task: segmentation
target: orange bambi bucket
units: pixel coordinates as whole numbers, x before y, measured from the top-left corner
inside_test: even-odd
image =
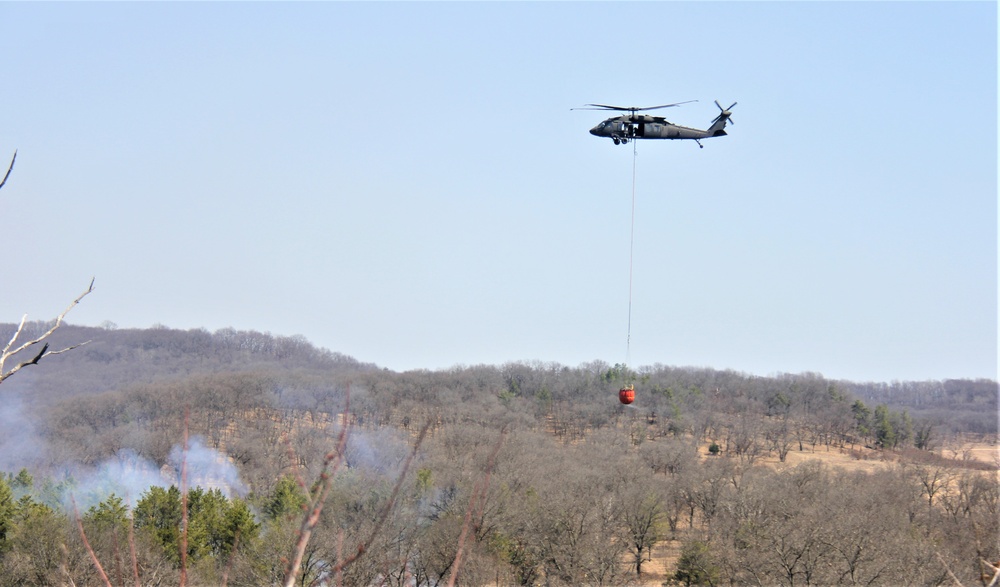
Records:
[[[619,392],[619,401],[623,404],[627,405],[633,403],[635,396],[634,388],[632,384],[629,384],[621,389]]]

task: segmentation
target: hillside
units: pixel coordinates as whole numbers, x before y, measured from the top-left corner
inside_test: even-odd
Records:
[[[997,532],[997,462],[968,447],[996,447],[997,383],[960,381],[879,384],[832,381],[814,373],[763,377],[702,368],[644,367],[636,371],[598,361],[574,367],[545,363],[467,366],[441,371],[394,372],[313,346],[303,339],[248,331],[118,330],[64,326],[52,345],[92,342],[20,372],[2,384],[0,468],[29,501],[52,508],[48,539],[71,546],[71,572],[85,585],[93,570],[76,537],[57,528],[69,494],[79,501],[94,536],[105,536],[104,557],[123,556],[98,520],[113,490],[134,509],[142,547],[139,575],[177,576],[177,534],[155,533],[159,518],[145,513],[158,488],[178,484],[187,463],[192,484],[219,490],[222,506],[256,512],[241,523],[242,547],[224,532],[191,555],[197,584],[218,584],[223,569],[234,568],[229,584],[266,585],[279,580],[299,524],[293,479],[319,481],[328,457],[343,457],[312,544],[313,566],[304,570],[301,582],[321,579],[343,555],[337,544],[369,544],[368,556],[349,568],[350,584],[435,584],[450,574],[460,544],[466,553],[461,575],[467,583],[624,585],[668,580],[680,569],[691,583],[763,579],[768,584],[854,580],[882,584],[937,582],[951,571],[971,585],[984,570],[980,561],[1000,558],[988,536]],[[5,515],[0,484],[0,528],[12,528],[0,546],[21,585],[32,572],[54,577],[59,565],[36,558],[24,518],[12,504]],[[637,401],[627,408],[617,402],[617,390],[624,382],[635,382]],[[29,484],[15,480],[22,467],[34,480]],[[407,454],[416,443],[415,461],[408,467]],[[345,422],[346,445],[337,446]],[[861,558],[843,557],[852,548]]]
[[[344,373],[376,369],[375,365],[363,364],[347,356],[315,348],[302,337],[282,337],[254,331],[221,330],[211,333],[204,330],[179,331],[163,327],[146,329],[115,329],[75,326],[67,323],[58,329],[49,340],[53,348],[61,348],[86,341],[90,341],[73,352],[46,360],[43,368],[28,368],[4,384],[8,393],[31,390],[34,400],[47,401],[123,388],[133,384],[210,373],[257,371]],[[27,323],[20,340],[27,340],[47,330],[49,323]],[[0,339],[8,340],[16,328],[15,324],[0,324]]]
[[[372,381],[404,381],[413,377],[414,373],[395,373],[337,352],[314,347],[302,336],[275,336],[268,333],[224,329],[211,333],[202,329],[183,331],[159,327],[147,329],[112,329],[66,325],[57,330],[50,340],[54,348],[90,341],[77,351],[46,360],[44,367],[30,367],[4,384],[4,390],[35,402],[49,403],[70,397],[124,389],[132,385],[209,374],[251,372],[307,376],[339,383],[366,373]],[[785,374],[764,378],[731,371],[658,365],[643,368],[639,374],[653,395],[672,389],[714,390],[713,397],[725,401],[767,401],[768,397],[789,396],[803,398],[832,391],[875,405],[882,404],[896,411],[906,410],[914,420],[924,420],[950,434],[997,434],[997,382],[988,380],[960,380],[901,382],[858,382],[824,379],[820,374]],[[546,387],[576,386],[578,379],[601,371],[610,384],[617,367],[597,361],[575,367],[544,363],[515,363],[499,366],[460,367],[441,372],[422,372],[422,376],[448,384],[468,373],[480,373],[472,381],[491,371],[516,395],[534,394]],[[48,323],[29,323],[22,339],[45,330]],[[15,329],[14,324],[0,324],[0,338],[8,339]]]

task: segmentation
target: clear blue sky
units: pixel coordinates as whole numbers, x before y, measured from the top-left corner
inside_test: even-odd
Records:
[[[6,261],[0,288],[1,320],[51,319],[96,276],[96,291],[69,316],[70,323],[127,327],[234,328],[303,336],[317,345],[395,370],[535,360],[572,366],[597,359],[614,363],[706,366],[758,374],[811,371],[855,381],[997,376],[997,8],[994,2],[684,3],[559,3],[0,3],[0,160],[19,152],[14,174],[0,195]],[[704,142],[646,141],[638,144],[631,342],[627,353],[632,150],[587,134],[603,114],[569,109],[590,102],[637,105],[699,100],[662,113],[677,123],[704,128],[718,112],[712,100],[736,105],[729,137]]]

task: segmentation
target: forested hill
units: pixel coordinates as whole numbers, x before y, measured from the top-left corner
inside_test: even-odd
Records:
[[[136,383],[175,379],[201,374],[253,371],[262,372],[337,375],[378,369],[375,365],[361,363],[348,356],[316,348],[301,336],[276,336],[255,331],[240,331],[228,328],[211,333],[202,329],[184,331],[159,327],[144,329],[128,329],[85,327],[64,324],[47,340],[53,350],[89,341],[84,345],[70,352],[48,358],[39,365],[24,369],[5,383],[3,389],[8,393],[30,390],[31,400],[47,402],[77,395],[98,393],[123,388]],[[51,323],[28,323],[18,341],[28,340],[46,331]],[[15,324],[0,324],[0,336],[6,343],[17,328]]]
[[[54,349],[91,342],[18,371],[0,387],[0,585],[98,584],[96,558],[116,570],[116,584],[184,584],[253,586],[283,584],[293,547],[305,549],[297,583],[321,584],[347,565],[342,585],[442,585],[461,563],[462,585],[647,586],[671,584],[944,584],[949,574],[971,586],[1000,555],[991,537],[998,534],[996,462],[974,458],[973,446],[996,447],[997,383],[990,381],[850,383],[807,373],[761,377],[730,371],[657,365],[636,370],[599,361],[574,366],[520,362],[398,373],[315,347],[304,339],[236,330],[104,329],[65,325],[48,341]],[[635,404],[622,406],[617,390],[634,382]],[[864,467],[841,469],[817,460],[831,455]],[[323,506],[313,514],[303,517],[303,504],[315,496]],[[24,339],[43,333],[47,325],[33,324]],[[8,340],[16,326],[0,325],[0,336]],[[299,533],[312,518],[316,533]]]
[[[732,371],[659,365],[641,368],[631,376],[623,366],[597,361],[573,367],[541,362],[453,368],[441,371],[393,372],[337,352],[317,348],[300,335],[286,336],[228,328],[214,332],[165,328],[131,329],[84,327],[65,324],[49,340],[53,349],[89,341],[86,345],[65,354],[49,357],[41,365],[26,368],[3,384],[5,393],[18,395],[31,405],[51,405],[70,397],[125,390],[138,384],[184,380],[191,377],[245,372],[269,377],[276,389],[294,389],[301,393],[281,393],[285,408],[296,408],[354,383],[356,395],[367,400],[380,390],[392,390],[389,405],[429,402],[415,408],[422,412],[457,398],[469,404],[466,408],[451,406],[446,411],[466,411],[500,397],[504,402],[532,400],[549,408],[574,413],[605,410],[607,397],[627,377],[635,377],[640,399],[645,393],[644,409],[662,415],[677,413],[681,398],[699,397],[699,407],[724,414],[735,408],[772,415],[778,412],[816,417],[819,405],[846,407],[858,399],[873,409],[880,404],[898,413],[906,412],[911,421],[935,426],[938,434],[997,434],[998,383],[990,380],[956,380],[909,382],[856,382],[829,380],[812,373],[760,377]],[[45,331],[51,324],[29,322],[21,340]],[[16,326],[0,323],[0,337],[8,341]],[[315,399],[301,400],[303,388]],[[842,398],[831,404],[830,397]]]

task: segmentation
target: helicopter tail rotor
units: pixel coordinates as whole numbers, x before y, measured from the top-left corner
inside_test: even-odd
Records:
[[[731,117],[731,109],[737,105],[736,101],[727,108],[723,108],[716,99],[715,102],[716,106],[720,109],[720,113],[712,122],[713,125],[721,121],[727,121],[733,124],[735,124]]]

